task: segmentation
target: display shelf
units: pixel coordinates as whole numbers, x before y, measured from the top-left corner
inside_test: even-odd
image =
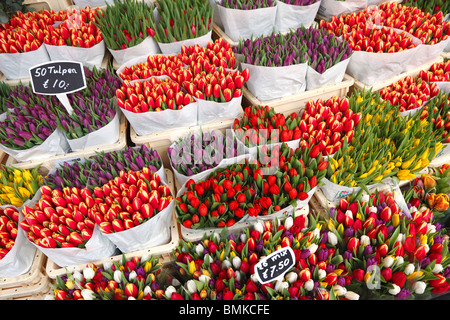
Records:
[[[25,274],[13,277],[0,278],[0,300],[30,299],[40,297],[40,295],[45,294],[50,289],[50,282],[45,272],[45,263],[47,259],[45,255],[40,251],[36,249],[34,259],[29,271]]]
[[[92,156],[96,155],[97,152],[109,152],[122,149],[127,146],[127,131],[128,123],[124,115],[121,114],[120,122],[120,126],[119,139],[116,143],[109,145],[97,146],[85,149],[81,151],[70,152],[62,155],[59,155],[48,158],[30,161],[22,162],[17,162],[12,156],[8,156],[5,162],[6,166],[12,166],[21,169],[32,169],[40,166],[39,173],[44,175],[54,168],[59,164],[65,161],[71,161],[69,160],[88,158]]]
[[[167,153],[167,150],[173,142],[189,133],[196,132],[202,130],[204,131],[209,130],[219,130],[225,133],[226,129],[231,129],[234,119],[220,121],[208,124],[188,127],[182,127],[164,131],[142,136],[138,136],[130,125],[130,139],[136,146],[145,145],[157,151],[160,156],[165,168],[171,168]]]
[[[429,70],[433,64],[442,62],[445,59],[441,56],[433,60],[420,66],[409,71],[404,72],[396,76],[386,80],[377,83],[371,86],[369,86],[358,80],[354,78],[349,75],[355,82],[350,90],[350,94],[351,93],[357,90],[367,90],[371,89],[373,92],[378,91],[408,76],[412,76],[414,77],[418,75],[420,71],[425,70]]]
[[[140,257],[144,255],[152,255],[157,258],[164,264],[169,264],[174,261],[173,250],[178,245],[180,237],[176,217],[174,211],[172,217],[169,227],[170,229],[170,239],[168,243],[145,249],[124,254],[120,253],[111,257],[101,260],[91,262],[97,266],[101,266],[106,262],[121,261],[124,255],[127,259],[135,257]],[[46,273],[50,279],[55,279],[59,276],[66,274],[66,272],[82,271],[87,264],[72,265],[67,267],[60,267],[50,259],[47,259],[46,268],[45,267]],[[168,185],[173,194],[177,193],[176,192],[173,173],[169,169],[165,169]]]
[[[334,96],[341,97],[346,96],[354,82],[353,78],[347,75],[345,75],[342,82],[337,83],[306,91],[293,95],[268,101],[261,101],[254,96],[245,86],[243,89],[243,102],[242,100],[243,107],[260,105],[265,106],[273,107],[276,112],[288,115],[293,112],[298,112],[302,110],[306,103],[310,100],[316,100],[321,99],[326,100]]]

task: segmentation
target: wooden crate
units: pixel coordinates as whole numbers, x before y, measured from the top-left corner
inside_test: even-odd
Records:
[[[442,56],[437,58],[414,69],[400,74],[387,80],[381,81],[371,86],[369,86],[358,80],[350,76],[354,80],[354,84],[350,90],[350,94],[356,90],[371,89],[373,92],[378,91],[406,77],[407,76],[411,76],[415,77],[423,70],[429,70],[433,64],[442,62],[444,60]]]
[[[174,260],[173,251],[178,244],[180,238],[175,213],[174,211],[172,217],[170,226],[171,238],[169,242],[165,244],[125,254],[125,258],[140,257],[146,254],[155,256],[164,264],[169,264]],[[59,276],[66,274],[66,272],[82,271],[87,264],[81,264],[69,266],[63,268],[54,263],[51,259],[47,259],[46,267],[45,271],[50,279],[55,279]],[[168,169],[164,169],[167,177],[168,184],[173,194],[176,194],[174,179],[174,174]],[[102,260],[91,262],[98,266],[102,266],[106,261],[119,261],[123,258],[122,253]]]
[[[127,129],[128,123],[125,116],[121,113],[120,126],[120,130],[119,139],[116,143],[109,145],[98,146],[86,149],[82,151],[71,152],[63,155],[54,156],[49,158],[23,162],[17,162],[13,157],[9,156],[8,157],[5,163],[7,166],[11,166],[22,169],[32,169],[40,166],[39,174],[45,175],[52,169],[56,167],[59,163],[76,159],[88,158],[92,156],[96,155],[97,152],[109,152],[122,149],[127,146]]]
[[[45,272],[45,263],[47,259],[45,255],[40,251],[36,250],[32,266],[28,272],[22,275],[13,277],[1,278],[0,281],[0,300],[32,299],[36,299],[41,297],[41,295],[47,293],[50,287],[50,282]]]
[[[351,87],[354,83],[354,79],[347,75],[345,75],[342,82],[329,85],[289,96],[268,101],[259,101],[247,88],[243,87],[243,102],[242,100],[243,107],[260,105],[273,107],[275,111],[287,115],[291,114],[293,112],[297,112],[301,111],[309,100],[316,100],[321,99],[326,100],[334,96],[343,97],[347,95]]]
[[[212,31],[212,40],[214,41],[220,38],[223,38],[226,42],[230,44],[230,46],[237,46],[239,42],[238,41],[234,41],[218,26],[214,23],[213,22]]]
[[[171,168],[168,156],[167,151],[171,144],[179,138],[184,136],[191,132],[196,132],[200,130],[219,130],[223,132],[231,128],[235,118],[229,120],[225,120],[203,125],[177,128],[142,136],[138,136],[130,125],[130,139],[136,146],[145,145],[157,151],[160,156],[165,168]]]

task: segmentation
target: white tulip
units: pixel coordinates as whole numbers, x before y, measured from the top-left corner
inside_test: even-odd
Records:
[[[86,280],[90,280],[91,279],[95,276],[95,271],[90,267],[88,267],[83,270],[83,275]]]
[[[413,285],[412,290],[413,288],[414,293],[418,294],[422,294],[424,293],[427,286],[425,282],[421,281],[416,281]]]
[[[325,270],[321,269],[319,269],[318,272],[318,276],[319,280],[323,280],[326,276],[327,274]]]
[[[241,281],[241,272],[235,272],[235,276],[234,276],[236,280],[237,281]]]
[[[361,196],[361,202],[368,202],[370,200],[370,196],[367,194],[365,194]]]
[[[232,265],[228,258],[226,259],[222,262],[222,269],[227,269],[232,266]]]
[[[327,238],[328,243],[333,246],[337,245],[338,241],[337,237],[332,231],[328,231]]]
[[[369,237],[366,235],[362,235],[360,239],[360,244],[364,246],[370,245],[370,241],[371,241]]]
[[[148,286],[145,286],[143,292],[144,296],[148,296],[146,295],[150,294],[150,296],[152,296],[152,292],[150,286],[146,285]]]
[[[178,279],[174,278],[172,280],[172,285],[176,287],[180,286],[181,284],[181,283]]]
[[[247,235],[244,233],[243,232],[240,236],[240,241],[244,243],[247,241]]]
[[[313,254],[317,251],[318,247],[318,245],[313,243],[314,244],[312,244],[309,246],[307,248],[311,254]]]
[[[409,211],[411,214],[417,211],[418,209],[414,206],[412,206],[409,210]]]
[[[176,291],[175,287],[174,287],[170,285],[170,286],[167,287],[165,291],[165,295],[170,299],[172,295],[172,293],[176,292]],[[145,291],[144,294],[145,296]]]
[[[404,263],[404,258],[401,256],[396,256],[395,259],[393,266],[393,267],[396,266],[400,265]]]
[[[197,287],[194,281],[195,280],[188,280],[185,285],[186,289],[191,293],[197,292]]]
[[[140,259],[141,264],[142,263],[145,263],[147,261],[151,258],[151,255],[147,253],[146,253],[142,255]]]
[[[387,291],[390,293],[390,294],[395,296],[396,295],[399,293],[400,293],[401,289],[398,285],[394,284],[393,283],[393,288]]]
[[[73,276],[76,281],[82,281],[83,279],[83,275],[77,270],[73,272]]]
[[[433,268],[432,272],[435,274],[441,273],[443,270],[443,266],[440,264],[435,264],[434,268]]]
[[[203,274],[201,275],[200,275],[198,279],[199,281],[208,283],[211,278],[212,277]]]
[[[403,244],[405,239],[404,234],[400,233],[399,232],[397,239],[397,241],[401,242]]]
[[[241,260],[239,256],[235,256],[232,260],[232,264],[234,268],[235,270],[236,268],[236,270],[240,268],[241,264]]]
[[[345,215],[345,216],[353,218],[353,214],[351,210],[346,210]]]
[[[114,281],[118,283],[120,283],[122,280],[122,272],[119,270],[115,270],[113,276]]]
[[[305,290],[308,291],[312,291],[314,288],[314,281],[311,279],[310,279],[303,284],[305,285],[303,285]]]
[[[392,256],[386,256],[383,260],[383,266],[386,268],[390,268],[393,264],[395,260],[394,259]]]
[[[252,273],[250,277],[253,282],[258,283],[259,281],[257,276],[256,273]]]
[[[435,233],[436,231],[436,226],[434,224],[428,223],[427,226],[427,233]]]
[[[81,289],[81,294],[84,300],[94,300],[95,298],[95,294],[92,290],[88,289],[83,289],[82,291]]]
[[[255,230],[262,234],[264,231],[264,226],[262,222],[258,220],[258,221],[253,224],[253,226],[254,230]]]
[[[200,242],[195,248],[195,253],[196,251],[197,255],[201,256],[203,254],[204,248],[202,244]]]
[[[334,291],[337,296],[345,296],[347,292],[347,289],[346,288],[339,285],[335,285],[332,287]]]
[[[284,227],[288,230],[290,230],[290,229],[293,225],[293,219],[290,215],[289,217],[287,217],[284,223]]]
[[[296,272],[290,271],[292,272],[287,273],[285,276],[286,281],[292,284],[294,282],[298,279],[298,276]]]
[[[319,238],[320,236],[320,230],[317,228],[316,228],[312,231],[313,233],[315,238]]]
[[[129,296],[127,300],[135,300],[137,299],[131,296]]]
[[[359,300],[359,298],[360,296],[356,293],[352,291],[347,291],[345,294],[345,298],[346,298],[350,300]]]
[[[372,206],[370,207],[369,208],[369,214],[373,212],[376,213],[377,213],[378,209],[376,208],[378,207]]]
[[[283,292],[283,290],[289,288],[289,284],[287,282],[283,281],[277,280],[275,286],[275,290],[279,292]]]
[[[415,268],[413,264],[411,263],[410,263],[405,267],[404,272],[406,276],[411,275],[415,270]]]
[[[137,277],[137,274],[134,270],[129,273],[129,277],[128,280],[131,281]]]

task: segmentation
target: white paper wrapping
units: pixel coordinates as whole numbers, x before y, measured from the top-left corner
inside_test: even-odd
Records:
[[[363,10],[368,6],[368,0],[347,0],[343,1],[335,0],[321,0],[321,4],[319,10],[319,14],[328,18],[330,18],[335,15],[338,16],[349,13],[356,12]]]
[[[40,64],[50,61],[50,59],[45,46],[41,45],[37,50],[24,53],[0,53],[0,71],[4,74],[6,78],[11,80],[18,79],[29,78],[29,68],[34,66]]]
[[[391,78],[401,73],[412,69],[418,67],[422,64],[423,57],[420,58],[422,41],[408,34],[412,39],[412,43],[416,45],[416,47],[400,52],[390,53],[380,53],[360,51],[355,51],[353,52],[347,68],[347,73],[358,80],[369,86],[371,86],[378,82]],[[397,29],[393,29],[397,32],[402,33],[403,31]]]
[[[0,261],[0,278],[8,277],[12,277],[24,274],[30,269],[33,263],[35,255],[36,249],[27,239],[25,231],[19,226],[17,226],[18,231],[14,246]],[[19,221],[23,220],[24,218],[21,212],[20,208],[18,208],[19,214]],[[2,208],[11,207],[16,208],[11,205],[5,205],[0,207]]]
[[[422,44],[419,49],[419,53],[417,59],[420,64],[424,64],[439,58],[446,48],[450,43],[450,38],[447,39],[436,44],[432,45]]]
[[[73,0],[74,5],[75,5],[81,8],[85,8],[85,7],[89,6],[92,8],[94,8],[104,6],[108,4],[113,5],[115,1],[111,0]]]
[[[197,44],[201,46],[202,47],[206,47],[206,46],[210,41],[211,43],[212,35],[212,31],[211,29],[208,33],[202,36],[196,38],[179,41],[176,42],[166,43],[157,42],[158,45],[160,49],[163,54],[176,54],[181,52],[181,48],[183,45],[188,46],[194,46]]]
[[[308,66],[307,70],[306,79],[306,90],[310,90],[328,85],[342,82],[346,72],[349,63],[351,59],[351,57],[345,60],[340,62],[328,69],[323,73],[321,74],[309,66]]]
[[[114,50],[107,47],[107,48],[113,57],[116,62],[121,65],[128,61],[137,57],[148,55],[157,54],[161,52],[156,40],[152,37],[149,36],[142,41],[142,42],[135,46],[125,49]]]
[[[227,102],[219,102],[211,101],[200,99],[196,99],[198,106],[197,125],[201,125],[219,121],[226,120],[234,119],[242,113],[242,94],[240,97],[234,98]]]
[[[83,65],[89,68],[100,67],[103,61],[105,53],[105,44],[103,40],[90,48],[86,48],[69,46],[59,46],[44,44],[49,56],[51,61],[66,60],[75,61],[83,63]]]
[[[298,6],[285,3],[281,1],[277,1],[277,8],[275,26],[275,32],[281,32],[288,31],[291,29],[296,29],[302,26],[310,27],[314,21],[320,6],[321,2],[319,1],[310,5],[302,6]]]
[[[92,237],[86,243],[84,248],[71,247],[69,248],[44,248],[33,243],[32,244],[41,251],[56,264],[61,267],[66,267],[72,265],[82,264],[105,259],[112,256],[115,252],[117,247],[102,234],[97,225],[95,225]]]
[[[150,111],[143,113],[134,113],[124,109],[120,109],[124,114],[138,136],[141,136],[180,127],[184,127],[195,126],[197,123],[197,110],[198,106],[196,102],[186,105],[182,110],[174,110],[168,109],[158,112],[154,111]]]
[[[230,36],[230,39],[236,42],[240,39],[248,39],[253,37],[257,37],[262,35],[266,36],[272,33],[274,28],[277,10],[277,5],[270,7],[251,10],[242,10],[226,8],[220,5],[216,5],[214,14],[218,14],[219,18],[223,25],[223,29],[226,35]]]
[[[174,209],[175,203],[175,199],[173,199],[166,208],[154,216],[144,223],[127,230],[102,235],[108,239],[117,246],[118,249],[123,253],[128,253],[145,249],[165,244],[169,242],[171,237],[170,227],[170,223]]]
[[[57,129],[41,144],[28,149],[22,150],[14,150],[6,147],[0,144],[0,149],[8,154],[13,157],[16,161],[21,162],[43,159],[67,153],[70,151],[70,147],[62,131]]]
[[[449,163],[448,158],[450,155],[450,143],[443,143],[444,147],[444,148],[440,150],[434,159],[430,162],[430,166],[435,167],[442,165],[445,163]]]
[[[323,177],[322,182],[325,184],[322,186],[320,186],[320,189],[323,193],[327,200],[331,201],[332,202],[337,201],[359,191],[362,188],[358,187],[349,187],[338,185],[333,183],[329,180]],[[376,185],[368,185],[367,188],[370,189],[374,187]]]
[[[115,117],[108,124],[101,128],[78,139],[67,139],[72,151],[81,151],[88,148],[99,146],[104,146],[113,144],[119,141],[120,133],[120,124],[121,112],[117,110]]]
[[[297,94],[306,90],[306,77],[308,64],[306,63],[280,67],[271,67],[257,66],[241,62],[240,64],[242,69],[248,68],[249,70],[250,77],[246,84],[246,86],[251,93],[260,101],[268,101]]]

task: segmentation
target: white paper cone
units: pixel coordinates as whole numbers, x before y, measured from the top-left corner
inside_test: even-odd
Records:
[[[81,62],[85,66],[89,68],[100,67],[103,61],[105,53],[105,44],[103,40],[90,48],[85,48],[69,46],[58,46],[45,44],[45,46],[51,61],[66,60]]]
[[[247,39],[264,35],[268,35],[272,33],[274,29],[277,10],[277,5],[272,7],[249,10],[242,10],[226,8],[217,4],[214,14],[218,14],[223,25],[223,29],[226,35],[230,36],[230,39],[236,42],[240,39]]]
[[[137,57],[141,57],[141,56],[157,54],[161,52],[156,40],[152,37],[149,36],[142,41],[142,42],[135,46],[125,49],[114,50],[109,48],[108,49],[116,62],[121,65],[128,61]]]
[[[297,94],[306,90],[306,85],[307,63],[297,64],[289,66],[279,67],[269,67],[257,66],[240,62],[242,69],[248,68],[249,70],[250,77],[246,84],[246,86],[251,93],[260,101],[268,101]]]
[[[277,7],[275,27],[276,32],[281,32],[288,31],[291,29],[296,29],[302,26],[310,27],[314,21],[320,6],[321,1],[319,1],[310,5],[302,6],[298,6],[285,3],[281,1],[277,1]]]
[[[0,71],[4,74],[6,78],[11,80],[18,79],[29,78],[29,69],[34,66],[40,64],[50,61],[50,59],[46,49],[44,45],[41,45],[37,50],[24,53],[0,53]]]
[[[335,184],[323,177],[322,182],[325,184],[322,186],[320,186],[320,189],[323,193],[327,200],[331,201],[331,202],[340,200],[341,199],[345,197],[354,193],[357,193],[362,188],[358,187],[348,187]],[[367,188],[370,189],[377,185],[368,185]]]
[[[343,1],[335,0],[321,0],[321,4],[319,10],[319,14],[328,18],[336,15],[337,16],[354,12],[358,12],[364,10],[368,5],[368,0],[347,0]]]
[[[198,106],[197,125],[201,125],[219,121],[226,120],[234,119],[242,113],[242,94],[240,97],[234,98],[227,102],[222,102],[222,103],[200,99],[196,99]]]
[[[58,128],[41,144],[25,150],[14,150],[6,147],[0,144],[0,149],[8,154],[13,157],[16,161],[21,162],[44,159],[52,157],[58,155],[64,154],[70,151],[70,147],[63,133]]]
[[[306,90],[310,90],[332,84],[342,82],[346,72],[348,65],[350,61],[351,57],[345,60],[340,62],[328,69],[323,73],[321,74],[309,66],[308,65],[306,78],[307,82],[306,86]]]
[[[94,8],[104,6],[108,4],[113,5],[115,1],[111,0],[73,0],[74,5],[75,5],[81,8],[85,8],[85,7],[89,6],[92,8]]]
[[[192,45],[193,47],[197,44],[201,46],[202,47],[206,47],[209,41],[210,43],[211,41],[212,31],[211,29],[208,33],[202,36],[196,38],[179,41],[170,43],[164,43],[158,42],[158,45],[160,49],[163,54],[176,54],[181,52],[181,48],[183,45],[188,46]]]
[[[420,52],[418,55],[417,60],[420,65],[427,63],[436,59],[440,57],[440,56],[446,49],[450,44],[450,38],[447,39],[436,44],[432,45],[422,44],[420,47]]]

